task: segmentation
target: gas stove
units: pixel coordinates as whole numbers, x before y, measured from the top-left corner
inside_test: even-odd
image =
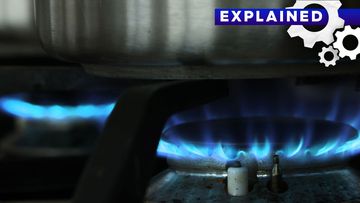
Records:
[[[202,107],[175,114],[168,120],[157,149],[158,157],[166,157],[169,168],[156,176],[152,180],[146,194],[146,202],[265,202],[269,201],[284,202],[354,202],[359,201],[359,176],[356,160],[360,149],[357,124],[357,108],[351,107],[358,96],[351,85],[332,80],[320,84],[297,84],[291,80],[280,79],[267,81],[261,80],[235,81],[232,91],[241,93],[208,104]],[[245,195],[229,195],[232,185],[228,183],[234,178],[232,168],[246,168],[246,190]],[[281,90],[284,94],[267,97],[279,91],[283,86],[288,88]],[[235,162],[239,161],[240,165],[231,166]],[[238,174],[235,178],[244,178]]]
[[[202,122],[194,122],[177,125],[166,130],[158,148],[158,155],[166,157],[170,169],[163,172],[153,178],[146,194],[146,202],[264,202],[270,201],[283,202],[350,202],[354,200],[359,200],[359,172],[349,166],[350,159],[357,151],[358,134],[355,128],[342,124],[330,122],[309,120],[303,120],[291,118],[256,117],[244,119],[225,119]],[[238,196],[232,196],[228,194],[230,185],[228,183],[234,177],[229,168],[234,161],[239,161],[242,167],[247,169],[247,185],[246,195]],[[283,185],[274,182],[275,172],[280,174]],[[246,138],[254,139],[258,137],[256,142],[247,142]],[[297,140],[292,143],[285,140]],[[337,140],[329,144],[328,140]],[[266,134],[270,137],[260,136]]]
[[[222,0],[169,0],[163,1],[141,0],[65,0],[0,0],[0,45],[5,48],[0,51],[0,203],[110,203],[127,202],[131,203],[256,202],[360,202],[360,70],[354,56],[360,46],[356,21],[350,18],[358,15],[360,3],[348,0],[331,0],[330,7],[322,1],[300,1],[296,4],[278,0]],[[304,3],[309,4],[304,10],[321,14],[325,11],[333,11],[327,17],[337,23],[336,27],[314,27],[310,25],[269,26],[266,22],[258,26],[246,25],[222,26],[218,16],[237,20],[241,12],[248,13],[254,8],[259,15],[267,11],[281,14],[284,8]],[[297,39],[296,26],[300,26],[311,37],[301,36],[303,40]],[[323,29],[334,31],[333,44],[326,43],[333,38],[322,33]],[[347,32],[354,32],[355,36],[345,36]],[[334,11],[335,6],[341,9]]]
[[[286,79],[265,79],[207,82],[172,82],[133,88],[128,91],[146,90],[144,93],[157,88],[165,88],[160,96],[177,100],[181,104],[176,92],[166,90],[174,88],[192,87],[194,91],[205,86],[213,85],[213,90],[206,95],[212,100],[203,105],[204,98],[196,98],[194,94],[183,100],[188,107],[191,103],[193,107],[184,111],[175,105],[173,114],[159,111],[163,106],[159,99],[149,105],[149,100],[144,100],[152,116],[127,117],[122,123],[130,128],[128,119],[145,119],[143,128],[151,129],[157,125],[158,139],[150,138],[148,130],[144,131],[143,145],[138,146],[139,141],[134,141],[127,154],[133,156],[128,164],[121,170],[128,170],[133,167],[143,170],[146,168],[130,164],[140,158],[149,159],[141,150],[150,150],[157,154],[157,158],[153,159],[152,170],[147,171],[149,183],[142,183],[145,190],[145,202],[216,202],[249,201],[260,202],[267,201],[290,202],[347,202],[356,201],[360,198],[359,177],[357,162],[359,151],[357,99],[359,100],[355,78],[343,75],[346,82],[337,78],[319,78],[315,84],[312,80]],[[117,108],[122,102],[130,106],[134,105],[132,97],[127,104],[126,92],[117,103],[116,98],[121,92],[88,95],[84,100],[79,92],[72,102],[67,95],[74,99],[74,94],[62,92],[61,96],[49,93],[6,95],[1,98],[0,105],[7,121],[15,125],[2,140],[3,170],[17,174],[19,165],[28,167],[31,172],[38,171],[37,179],[44,175],[44,181],[34,182],[27,187],[20,188],[7,186],[11,181],[4,181],[2,196],[8,199],[16,199],[22,195],[25,198],[48,198],[53,195],[62,198],[70,197],[76,186],[76,182],[80,181],[77,191],[99,188],[96,184],[89,188],[80,185],[91,186],[92,179],[97,178],[91,172],[103,163],[113,167],[115,163],[105,158],[121,158],[121,154],[114,151],[122,150],[114,140],[122,138],[117,115],[124,108]],[[246,195],[238,196],[229,195],[230,168],[246,168],[247,189]],[[90,160],[81,179],[80,174],[90,153],[94,154]],[[67,178],[67,182],[52,177],[54,173]],[[113,177],[122,169],[105,173]],[[283,87],[283,94],[269,97]],[[140,174],[127,171],[135,177],[147,174],[143,171]],[[38,169],[50,164],[55,166],[46,168],[52,172]],[[111,150],[100,145],[111,147],[106,138],[113,143]],[[151,141],[153,147],[146,149],[145,145]],[[56,168],[62,166],[72,166],[66,170]],[[112,178],[110,185],[119,183]],[[105,96],[106,102],[100,99],[101,95]],[[101,143],[94,144],[99,138]]]

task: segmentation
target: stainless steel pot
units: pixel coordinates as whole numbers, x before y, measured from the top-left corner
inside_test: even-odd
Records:
[[[34,19],[34,9],[33,0],[0,0],[0,47],[1,45],[0,54],[0,58],[19,57],[25,56],[29,57],[45,55],[42,49],[37,35],[36,30]]]
[[[221,77],[230,78],[237,74],[251,75],[253,71],[246,71],[237,73],[230,71],[224,74],[229,66],[244,67],[249,65],[266,64],[282,64],[317,61],[317,50],[313,51],[305,48],[301,39],[291,39],[287,33],[287,26],[268,26],[218,27],[214,25],[214,9],[219,7],[232,8],[283,8],[293,5],[293,1],[273,0],[120,0],[36,0],[36,8],[37,24],[42,42],[46,51],[55,56],[68,60],[82,63],[89,70],[103,75],[125,77],[186,78],[206,78]],[[264,74],[264,71],[257,70],[255,74]],[[286,72],[288,67],[282,67],[281,71]]]

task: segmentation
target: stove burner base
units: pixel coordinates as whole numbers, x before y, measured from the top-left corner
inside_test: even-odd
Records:
[[[266,186],[268,178],[260,178],[258,183],[254,187],[252,191],[245,197],[232,197],[227,194],[225,187],[224,177],[214,176],[196,176],[188,174],[179,174],[171,170],[166,170],[154,178],[147,192],[145,203],[168,203],[173,202],[182,203],[205,202],[219,203],[228,202],[297,202],[301,203],[306,202],[360,202],[360,177],[354,170],[347,169],[340,169],[324,170],[314,173],[301,173],[284,176],[284,180],[288,183],[289,187],[287,192],[280,194],[276,194],[269,191]]]

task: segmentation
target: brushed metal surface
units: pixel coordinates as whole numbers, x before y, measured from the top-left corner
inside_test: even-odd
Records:
[[[78,62],[84,65],[88,72],[109,77],[177,79],[192,78],[241,78],[241,74],[250,75],[245,72],[255,72],[246,65],[262,65],[275,64],[275,66],[286,64],[305,64],[304,67],[287,67],[286,73],[282,72],[278,75],[297,75],[306,72],[302,68],[314,63],[321,73],[326,73],[318,62],[317,54],[321,46],[311,49],[304,48],[301,38],[291,39],[287,32],[287,26],[214,26],[214,8],[282,8],[292,6],[295,1],[270,0],[138,0],[36,0],[36,9],[37,25],[42,43],[46,51],[52,55],[69,61]],[[344,7],[354,7],[360,3],[349,0],[343,0]],[[246,69],[245,71],[228,71],[224,66],[237,66],[239,70]],[[202,67],[198,69],[188,68],[193,66]],[[273,72],[280,72],[275,67]],[[215,67],[208,71],[208,67]],[[257,71],[254,77],[261,72]],[[236,72],[235,77],[231,72]]]
[[[37,23],[41,39],[46,50],[52,54],[69,60],[81,62],[87,64],[146,65],[203,64],[213,64],[218,65],[244,63],[261,63],[271,61],[305,60],[315,58],[301,46],[301,41],[295,41],[296,46],[292,46],[294,41],[287,35],[287,26],[268,26],[218,27],[214,25],[214,9],[220,7],[257,8],[283,8],[291,5],[293,1],[273,0],[220,0],[126,0],[122,1],[114,0],[68,0],[64,1],[52,0],[36,0],[36,9]]]
[[[0,0],[0,47],[1,45],[0,54],[0,58],[31,56],[40,56],[45,55],[41,47],[39,38],[38,38],[35,25],[34,12],[34,4],[33,0]]]

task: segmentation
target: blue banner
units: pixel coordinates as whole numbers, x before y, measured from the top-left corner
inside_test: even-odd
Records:
[[[347,25],[360,26],[360,9],[340,9],[339,12],[339,16],[343,19],[345,20],[345,25]]]

